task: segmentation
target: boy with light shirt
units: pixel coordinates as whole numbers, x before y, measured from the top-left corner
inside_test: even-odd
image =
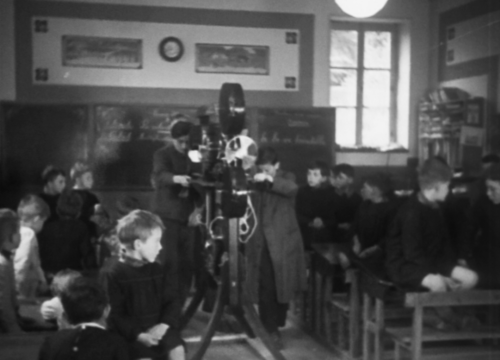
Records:
[[[16,286],[19,296],[23,298],[34,298],[38,293],[48,290],[46,278],[42,269],[41,265],[37,235],[42,229],[46,220],[50,215],[50,211],[48,205],[39,197],[35,195],[27,195],[21,201],[17,210],[21,225],[21,242],[14,255],[14,268],[15,272]]]
[[[296,214],[304,243],[304,248],[309,251],[312,243],[318,243],[332,242],[336,223],[335,218],[335,207],[338,201],[338,197],[333,188],[328,185],[329,167],[324,161],[316,161],[310,164],[307,171],[307,185],[300,187],[297,193],[295,204]]]
[[[409,199],[399,211],[392,225],[387,238],[386,265],[390,279],[400,286],[411,289],[424,288],[432,292],[440,292],[472,289],[477,283],[478,277],[475,272],[458,264],[456,256],[453,252],[447,229],[439,203],[443,202],[447,195],[452,173],[451,169],[444,163],[438,159],[430,159],[425,162],[420,170],[418,179],[420,187],[420,191]]]
[[[119,262],[114,263],[101,274],[110,302],[111,310],[108,322],[110,329],[123,337],[130,345],[131,359],[142,359],[146,358],[180,360],[185,358],[183,343],[177,328],[180,312],[179,295],[175,280],[170,272],[155,261],[162,246],[161,240],[164,227],[159,217],[147,211],[135,210],[118,221],[117,233],[123,252]]]

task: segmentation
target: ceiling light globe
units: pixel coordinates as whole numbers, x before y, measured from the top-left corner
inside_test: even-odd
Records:
[[[365,18],[373,16],[377,13],[384,7],[388,0],[335,0],[338,6],[347,14],[357,18]]]

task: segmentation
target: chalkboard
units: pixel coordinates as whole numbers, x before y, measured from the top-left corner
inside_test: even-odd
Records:
[[[2,131],[3,136],[0,140],[2,145],[2,188],[8,189],[17,188],[38,187],[41,191],[41,173],[46,166],[50,164],[67,171],[77,159],[85,159],[87,155],[88,127],[88,105],[32,105],[9,103],[3,103],[1,107]]]
[[[332,165],[334,130],[335,132],[335,108],[293,108],[277,109],[252,109],[249,113],[252,119],[256,124],[257,143],[261,146],[271,146],[277,150],[281,168],[294,173],[299,184],[306,184],[307,166],[315,160],[322,160]]]
[[[94,141],[91,154],[97,188],[106,189],[129,188],[151,188],[150,177],[152,170],[153,153],[166,144],[171,138],[169,128],[176,115],[182,114],[192,121],[196,120],[196,107],[141,105],[96,105],[93,112],[94,124]]]

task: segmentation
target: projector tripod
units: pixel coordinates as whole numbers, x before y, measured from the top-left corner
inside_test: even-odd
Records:
[[[265,359],[286,360],[277,348],[274,342],[262,324],[252,302],[248,299],[242,287],[242,276],[241,271],[243,258],[239,251],[239,219],[224,219],[224,252],[227,256],[220,268],[220,281],[218,285],[216,301],[208,324],[204,331],[197,348],[189,360],[201,360],[208,348],[214,336],[217,326],[220,322],[227,307],[241,325],[246,334],[248,339],[260,339],[270,354],[261,354]],[[185,327],[200,305],[208,288],[208,281],[202,281],[181,319],[181,327]]]

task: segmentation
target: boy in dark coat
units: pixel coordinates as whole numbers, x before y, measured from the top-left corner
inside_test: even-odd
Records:
[[[129,360],[127,345],[119,336],[106,330],[106,318],[110,310],[104,290],[94,281],[87,278],[80,277],[72,280],[61,294],[61,299],[64,309],[64,315],[73,328],[59,331],[46,338],[39,351],[38,360]]]
[[[423,288],[433,292],[437,292],[472,289],[478,281],[476,273],[464,267],[457,265],[457,260],[451,245],[446,224],[439,203],[445,200],[448,193],[448,188],[452,175],[451,169],[439,159],[429,159],[423,165],[419,172],[419,179],[420,191],[409,199],[401,208],[393,223],[386,242],[386,265],[389,277],[397,284],[403,287],[414,289]]]
[[[297,193],[295,204],[297,218],[300,228],[305,249],[310,251],[312,243],[325,243],[332,242],[336,225],[335,216],[335,207],[339,201],[334,189],[328,183],[329,169],[327,164],[322,161],[316,161],[308,166],[307,175],[307,185],[300,187]]]
[[[348,164],[338,164],[333,167],[331,172],[330,181],[335,190],[338,195],[338,205],[336,206],[335,215],[337,224],[337,229],[334,240],[336,243],[347,241],[348,231],[351,227],[359,207],[362,201],[361,197],[353,188],[355,172],[354,168]]]
[[[360,206],[353,224],[352,232],[353,234],[353,252],[361,258],[369,258],[378,254],[383,254],[385,245],[384,242],[392,222],[397,212],[399,201],[394,196],[392,190],[392,185],[389,177],[384,174],[379,173],[368,177],[365,179],[362,190],[365,200]]]
[[[153,170],[151,179],[155,192],[153,196],[152,211],[160,216],[165,226],[162,241],[162,250],[159,255],[159,261],[170,268],[171,274],[178,283],[182,303],[186,299],[193,272],[189,254],[194,237],[193,232],[188,226],[189,217],[195,208],[195,201],[198,195],[191,184],[192,163],[188,156],[189,144],[189,136],[192,125],[179,114],[179,118],[175,120],[171,128],[172,142],[154,153]]]
[[[500,163],[496,163],[487,170],[485,183],[486,187],[486,194],[483,194],[474,205],[472,211],[472,231],[470,235],[470,250],[469,254],[473,256],[470,260],[471,266],[478,271],[480,282],[480,287],[500,289]],[[472,239],[478,234],[476,242]]]
[[[139,359],[146,358],[180,360],[184,359],[184,351],[183,342],[177,329],[180,311],[178,290],[170,272],[155,261],[161,248],[163,225],[159,217],[147,211],[135,210],[118,221],[117,234],[124,251],[120,260],[102,272],[101,276],[110,300],[111,310],[108,322],[111,331],[118,333],[128,342],[132,359]]]
[[[260,319],[279,347],[283,346],[278,328],[285,325],[288,302],[295,298],[296,292],[306,289],[306,273],[304,251],[301,237],[294,210],[294,200],[298,187],[295,182],[293,175],[280,171],[277,154],[273,148],[260,148],[256,163],[260,172],[255,175],[254,181],[262,186],[262,190],[254,192],[252,200],[257,216],[258,226],[257,230],[247,243],[245,251],[246,261],[246,288],[251,301],[258,303]]]

